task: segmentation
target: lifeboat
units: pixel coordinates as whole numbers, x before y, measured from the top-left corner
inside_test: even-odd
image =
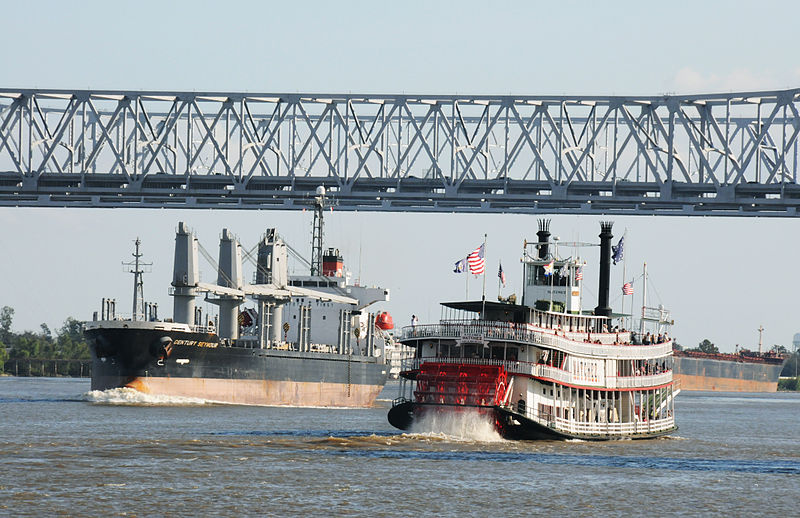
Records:
[[[390,330],[394,328],[394,325],[392,317],[388,312],[381,312],[376,316],[375,325],[379,328],[383,330]]]

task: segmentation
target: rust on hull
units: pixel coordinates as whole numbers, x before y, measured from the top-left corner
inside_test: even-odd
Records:
[[[339,383],[233,379],[196,378],[144,377],[133,377],[119,384],[119,378],[109,377],[107,380],[98,380],[98,385],[112,386],[131,388],[147,394],[195,398],[224,403],[235,404],[269,406],[326,407],[371,407],[383,387],[379,385],[347,384]]]
[[[689,375],[674,373],[674,379],[679,381],[681,390],[694,391],[746,392],[777,392],[777,382],[768,381],[748,380],[707,376]]]
[[[786,358],[755,358],[743,355],[717,354],[707,354],[690,351],[674,351],[674,379],[680,382],[681,390],[696,391],[755,392],[776,392],[778,379]]]

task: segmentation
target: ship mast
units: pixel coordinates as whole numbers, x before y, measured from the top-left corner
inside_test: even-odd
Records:
[[[762,345],[763,331],[765,330],[763,327],[763,325],[760,325],[758,329],[759,333],[759,354],[763,353],[762,352]]]
[[[643,272],[642,301],[642,305],[640,325],[640,334],[643,336],[645,332],[645,323],[646,307],[647,285],[647,266],[645,261],[643,267]]]
[[[312,247],[311,264],[311,276],[321,275],[322,268],[323,228],[323,213],[325,205],[325,188],[321,186],[316,189],[317,195],[314,200],[314,217],[311,249]]]
[[[129,267],[128,272],[134,275],[133,303],[132,306],[132,321],[138,320],[140,316],[143,321],[145,317],[143,290],[143,279],[142,275],[144,272],[143,267],[151,266],[153,263],[145,263],[139,260],[144,255],[140,253],[140,239],[137,237],[135,241],[135,252],[133,253],[134,261],[122,264]]]

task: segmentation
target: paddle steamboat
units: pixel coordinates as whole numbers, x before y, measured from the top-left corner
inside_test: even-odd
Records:
[[[511,439],[578,439],[591,440],[656,438],[675,431],[674,398],[677,392],[672,375],[672,342],[668,339],[645,340],[649,345],[635,344],[630,332],[622,327],[621,315],[613,315],[609,303],[612,223],[601,223],[598,306],[590,313],[581,312],[582,263],[558,258],[550,239],[549,220],[539,221],[538,243],[526,244],[523,256],[524,278],[522,304],[509,300],[497,302],[482,301],[443,302],[443,314],[439,323],[404,327],[400,341],[416,351],[401,373],[401,396],[395,400],[387,418],[393,426],[407,431],[429,415],[476,412],[491,420],[501,436]]]

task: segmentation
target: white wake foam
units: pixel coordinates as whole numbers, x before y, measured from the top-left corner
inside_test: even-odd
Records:
[[[487,442],[498,442],[503,440],[495,428],[491,415],[472,410],[465,410],[449,412],[426,412],[414,420],[410,432],[413,434],[443,438],[451,440]]]
[[[193,406],[209,404],[212,402],[197,398],[146,394],[140,391],[130,388],[116,388],[104,390],[94,390],[83,394],[83,399],[92,403],[116,405],[147,406]]]

